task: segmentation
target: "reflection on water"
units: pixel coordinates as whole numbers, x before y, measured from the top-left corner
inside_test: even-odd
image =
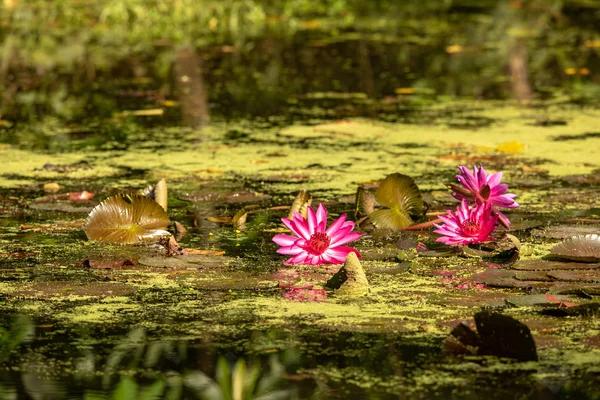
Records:
[[[49,1],[43,3],[6,1],[2,18],[2,54],[0,85],[4,88],[0,113],[3,126],[50,115],[71,122],[134,118],[151,124],[181,122],[194,127],[210,122],[210,114],[223,117],[288,115],[293,118],[401,114],[407,105],[430,101],[445,96],[464,96],[485,99],[543,99],[596,101],[600,86],[597,27],[600,22],[599,4],[582,0],[481,1],[458,0],[427,3],[409,0],[397,4],[365,1],[331,0],[308,6],[311,2],[247,0],[180,2],[173,8],[153,0],[133,0],[108,2]],[[76,135],[87,136],[87,129],[75,129]]]

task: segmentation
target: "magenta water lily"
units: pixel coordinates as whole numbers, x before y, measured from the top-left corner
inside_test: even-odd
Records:
[[[295,211],[292,218],[282,218],[282,222],[295,236],[283,234],[276,235],[272,240],[280,246],[277,253],[293,256],[286,261],[287,264],[309,264],[313,265],[326,264],[343,264],[349,252],[354,252],[360,257],[359,252],[355,249],[344,245],[359,239],[363,233],[353,232],[355,224],[351,221],[346,221],[346,214],[341,215],[330,227],[326,229],[327,217],[327,210],[320,203],[316,211],[311,206],[307,207],[307,219]]]
[[[451,245],[467,245],[473,243],[477,243],[486,242],[492,240],[491,234],[496,228],[499,216],[493,213],[490,203],[481,203],[470,209],[465,199],[463,199],[460,206],[457,207],[456,214],[448,210],[446,216],[438,217],[445,223],[442,225],[434,225],[437,229],[433,231],[443,236],[435,241]]]
[[[460,173],[456,177],[462,187],[453,184],[449,185],[453,191],[453,195],[456,199],[461,200],[476,204],[490,204],[492,207],[492,213],[497,214],[501,223],[508,229],[510,226],[510,221],[505,215],[498,211],[496,207],[507,208],[516,208],[520,205],[513,200],[516,195],[511,193],[506,193],[509,185],[500,183],[502,178],[502,172],[492,173],[487,173],[482,166],[473,166],[473,173],[466,166],[458,166]]]

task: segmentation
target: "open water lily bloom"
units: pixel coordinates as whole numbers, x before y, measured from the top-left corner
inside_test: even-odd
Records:
[[[473,169],[473,173],[467,168],[463,166],[458,166],[460,174],[456,176],[457,180],[462,184],[464,188],[473,193],[475,199],[491,203],[491,205],[504,208],[516,208],[520,205],[514,201],[515,194],[507,193],[508,185],[500,183],[502,176],[502,172],[492,173],[487,174],[483,166],[478,167],[474,165]],[[459,200],[468,199],[460,193],[453,193],[454,197]],[[486,193],[482,193],[486,184],[488,188],[485,189]]]
[[[517,195],[510,193],[506,193],[509,185],[500,183],[502,176],[502,172],[493,173],[486,173],[485,169],[481,165],[480,167],[474,166],[472,172],[466,167],[462,166],[458,166],[460,173],[456,178],[466,190],[464,193],[456,192],[452,193],[455,198],[459,200],[475,201],[477,203],[488,203],[495,207],[508,208],[516,208],[520,205],[513,199]],[[510,228],[510,222],[506,216],[496,209],[491,210],[498,214],[499,218],[504,226]]]
[[[326,264],[340,264],[345,262],[346,256],[352,251],[360,257],[359,252],[355,249],[344,245],[360,238],[362,233],[352,231],[355,225],[353,221],[346,221],[346,214],[341,215],[330,227],[326,229],[327,217],[327,211],[323,205],[319,204],[316,212],[309,205],[306,220],[299,212],[294,212],[292,218],[282,218],[282,222],[295,236],[281,234],[274,236],[273,241],[281,247],[277,251],[278,253],[293,256],[284,263],[291,264],[309,264],[313,265]]]
[[[433,231],[443,236],[435,241],[444,243],[448,245],[466,245],[472,243],[477,243],[486,242],[492,240],[491,234],[495,229],[497,225],[499,216],[492,213],[491,205],[487,203],[478,204],[472,208],[469,207],[465,200],[461,200],[461,205],[457,207],[456,213],[452,213],[449,209],[446,216],[442,216],[438,217],[445,223],[442,225],[434,225],[437,229]]]

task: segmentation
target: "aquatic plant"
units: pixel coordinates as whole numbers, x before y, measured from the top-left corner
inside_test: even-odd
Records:
[[[157,203],[148,197],[141,195],[116,195],[105,200],[92,210],[83,229],[89,239],[110,243],[133,243],[171,234],[165,230],[169,223],[169,219],[164,209]]]
[[[600,262],[600,234],[588,234],[586,235],[577,235],[566,239],[553,247],[550,251],[551,255],[560,258],[577,261],[588,262]]]
[[[472,243],[479,243],[492,240],[490,235],[496,228],[499,217],[497,214],[493,214],[491,205],[487,203],[478,204],[470,209],[465,199],[463,199],[455,214],[448,210],[447,215],[438,217],[445,223],[442,225],[433,225],[437,228],[434,232],[443,235],[435,241],[451,245],[464,245]]]
[[[374,200],[379,204],[388,207],[370,212],[370,207],[365,203],[370,201],[369,197],[364,195],[361,198],[362,206],[368,214],[368,216],[372,223],[379,228],[387,228],[397,230],[408,227],[424,213],[425,206],[419,189],[411,177],[398,173],[394,173],[389,175],[383,180],[375,193]]]
[[[500,183],[502,176],[502,172],[493,173],[487,173],[482,166],[473,166],[473,173],[464,166],[458,166],[460,173],[456,177],[462,187],[452,184],[447,184],[453,191],[452,195],[459,200],[465,200],[478,204],[487,203],[492,206],[492,213],[499,215],[499,221],[508,229],[510,226],[510,222],[507,217],[494,207],[511,208],[516,208],[520,205],[514,201],[515,194],[507,193],[508,185]]]
[[[293,255],[290,259],[286,260],[286,264],[309,264],[313,265],[326,264],[343,264],[347,256],[351,251],[360,256],[359,252],[355,249],[344,245],[360,238],[362,233],[352,231],[355,224],[351,221],[346,221],[346,214],[342,215],[326,230],[327,212],[323,205],[319,204],[316,213],[311,206],[307,206],[307,219],[297,212],[293,212],[293,218],[281,218],[284,224],[296,237],[284,234],[280,234],[273,237],[273,241],[281,247],[276,251],[280,254]]]

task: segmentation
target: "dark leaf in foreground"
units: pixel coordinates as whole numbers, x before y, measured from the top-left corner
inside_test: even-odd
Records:
[[[587,317],[596,318],[600,316],[600,303],[589,303],[587,304],[579,305],[570,307],[556,308],[545,309],[541,311],[542,314],[547,315],[558,317]]]
[[[480,345],[477,355],[489,355],[506,358],[511,358],[520,361],[537,361],[538,359],[535,343],[528,327],[522,323],[509,316],[487,311],[483,311],[475,314],[475,320],[479,337]]]
[[[136,243],[154,237],[168,235],[169,233],[165,231],[169,223],[169,219],[163,208],[153,200],[142,195],[116,195],[107,199],[92,210],[83,229],[89,239],[112,243]]]
[[[397,230],[407,227],[414,223],[413,218],[418,218],[423,214],[425,207],[420,191],[412,178],[403,174],[396,173],[388,175],[380,185],[375,194],[375,199],[379,204],[389,208],[374,211],[369,215],[369,219],[379,228],[387,228]]]

